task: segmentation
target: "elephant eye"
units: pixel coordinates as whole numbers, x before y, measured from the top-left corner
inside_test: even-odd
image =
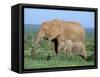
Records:
[[[48,40],[48,37],[45,37],[42,39],[47,40]]]

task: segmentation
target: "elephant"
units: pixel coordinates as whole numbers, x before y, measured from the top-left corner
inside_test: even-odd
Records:
[[[47,21],[42,23],[40,28],[37,34],[35,39],[35,43],[36,47],[38,47],[39,43],[41,40],[42,39],[47,40],[51,40],[54,54],[57,55],[58,53],[58,48],[60,44],[62,39],[65,40],[69,40],[69,39],[73,42],[81,42],[84,46],[85,48],[85,30],[81,24],[77,22],[71,21],[65,21],[57,19],[53,19],[55,20]]]
[[[61,52],[63,50],[65,52],[70,54],[71,55],[72,55],[73,43],[71,40],[62,40],[59,45],[58,48],[58,52]]]
[[[85,46],[82,42],[75,42],[71,45],[73,45],[72,48],[72,52],[79,55],[85,59],[87,59],[87,56]]]
[[[60,51],[62,50],[67,53],[69,53],[69,55],[75,54],[79,55],[85,59],[87,59],[87,56],[85,48],[83,43],[81,42],[73,42],[70,40],[62,40],[59,45],[58,48],[58,52],[62,52]]]

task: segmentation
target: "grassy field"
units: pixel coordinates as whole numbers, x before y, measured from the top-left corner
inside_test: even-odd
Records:
[[[92,56],[90,55],[94,53],[94,38],[93,31],[87,31],[86,40],[86,45],[87,55],[90,57],[87,61],[80,57],[81,56],[75,55],[69,55],[62,53],[54,57],[50,57],[51,59],[49,60],[47,59],[48,55],[52,55],[53,52],[51,47],[49,46],[48,45],[48,41],[41,41],[41,44],[39,48],[35,51],[33,49],[35,45],[34,44],[34,38],[36,33],[38,29],[31,28],[27,28],[26,30],[25,28],[24,41],[24,69],[30,69],[41,68],[45,68],[60,67],[65,67],[78,66],[93,65],[94,65],[94,56]]]

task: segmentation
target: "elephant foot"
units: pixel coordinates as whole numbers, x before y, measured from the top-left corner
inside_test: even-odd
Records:
[[[87,57],[86,57],[82,55],[78,55],[85,60],[87,60]]]
[[[49,61],[50,60],[52,56],[51,55],[47,55],[47,61]]]

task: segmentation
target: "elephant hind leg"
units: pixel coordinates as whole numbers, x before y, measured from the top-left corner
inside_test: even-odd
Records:
[[[87,55],[86,51],[85,46],[84,44],[80,42],[81,43],[76,42],[78,43],[74,43],[73,47],[74,53],[75,53],[81,56],[82,58],[87,59]]]
[[[84,45],[83,44],[80,50],[80,56],[85,59],[87,59],[87,55],[86,50]]]
[[[83,45],[83,49],[82,52],[85,60],[86,58],[87,60],[87,55],[85,47]]]

